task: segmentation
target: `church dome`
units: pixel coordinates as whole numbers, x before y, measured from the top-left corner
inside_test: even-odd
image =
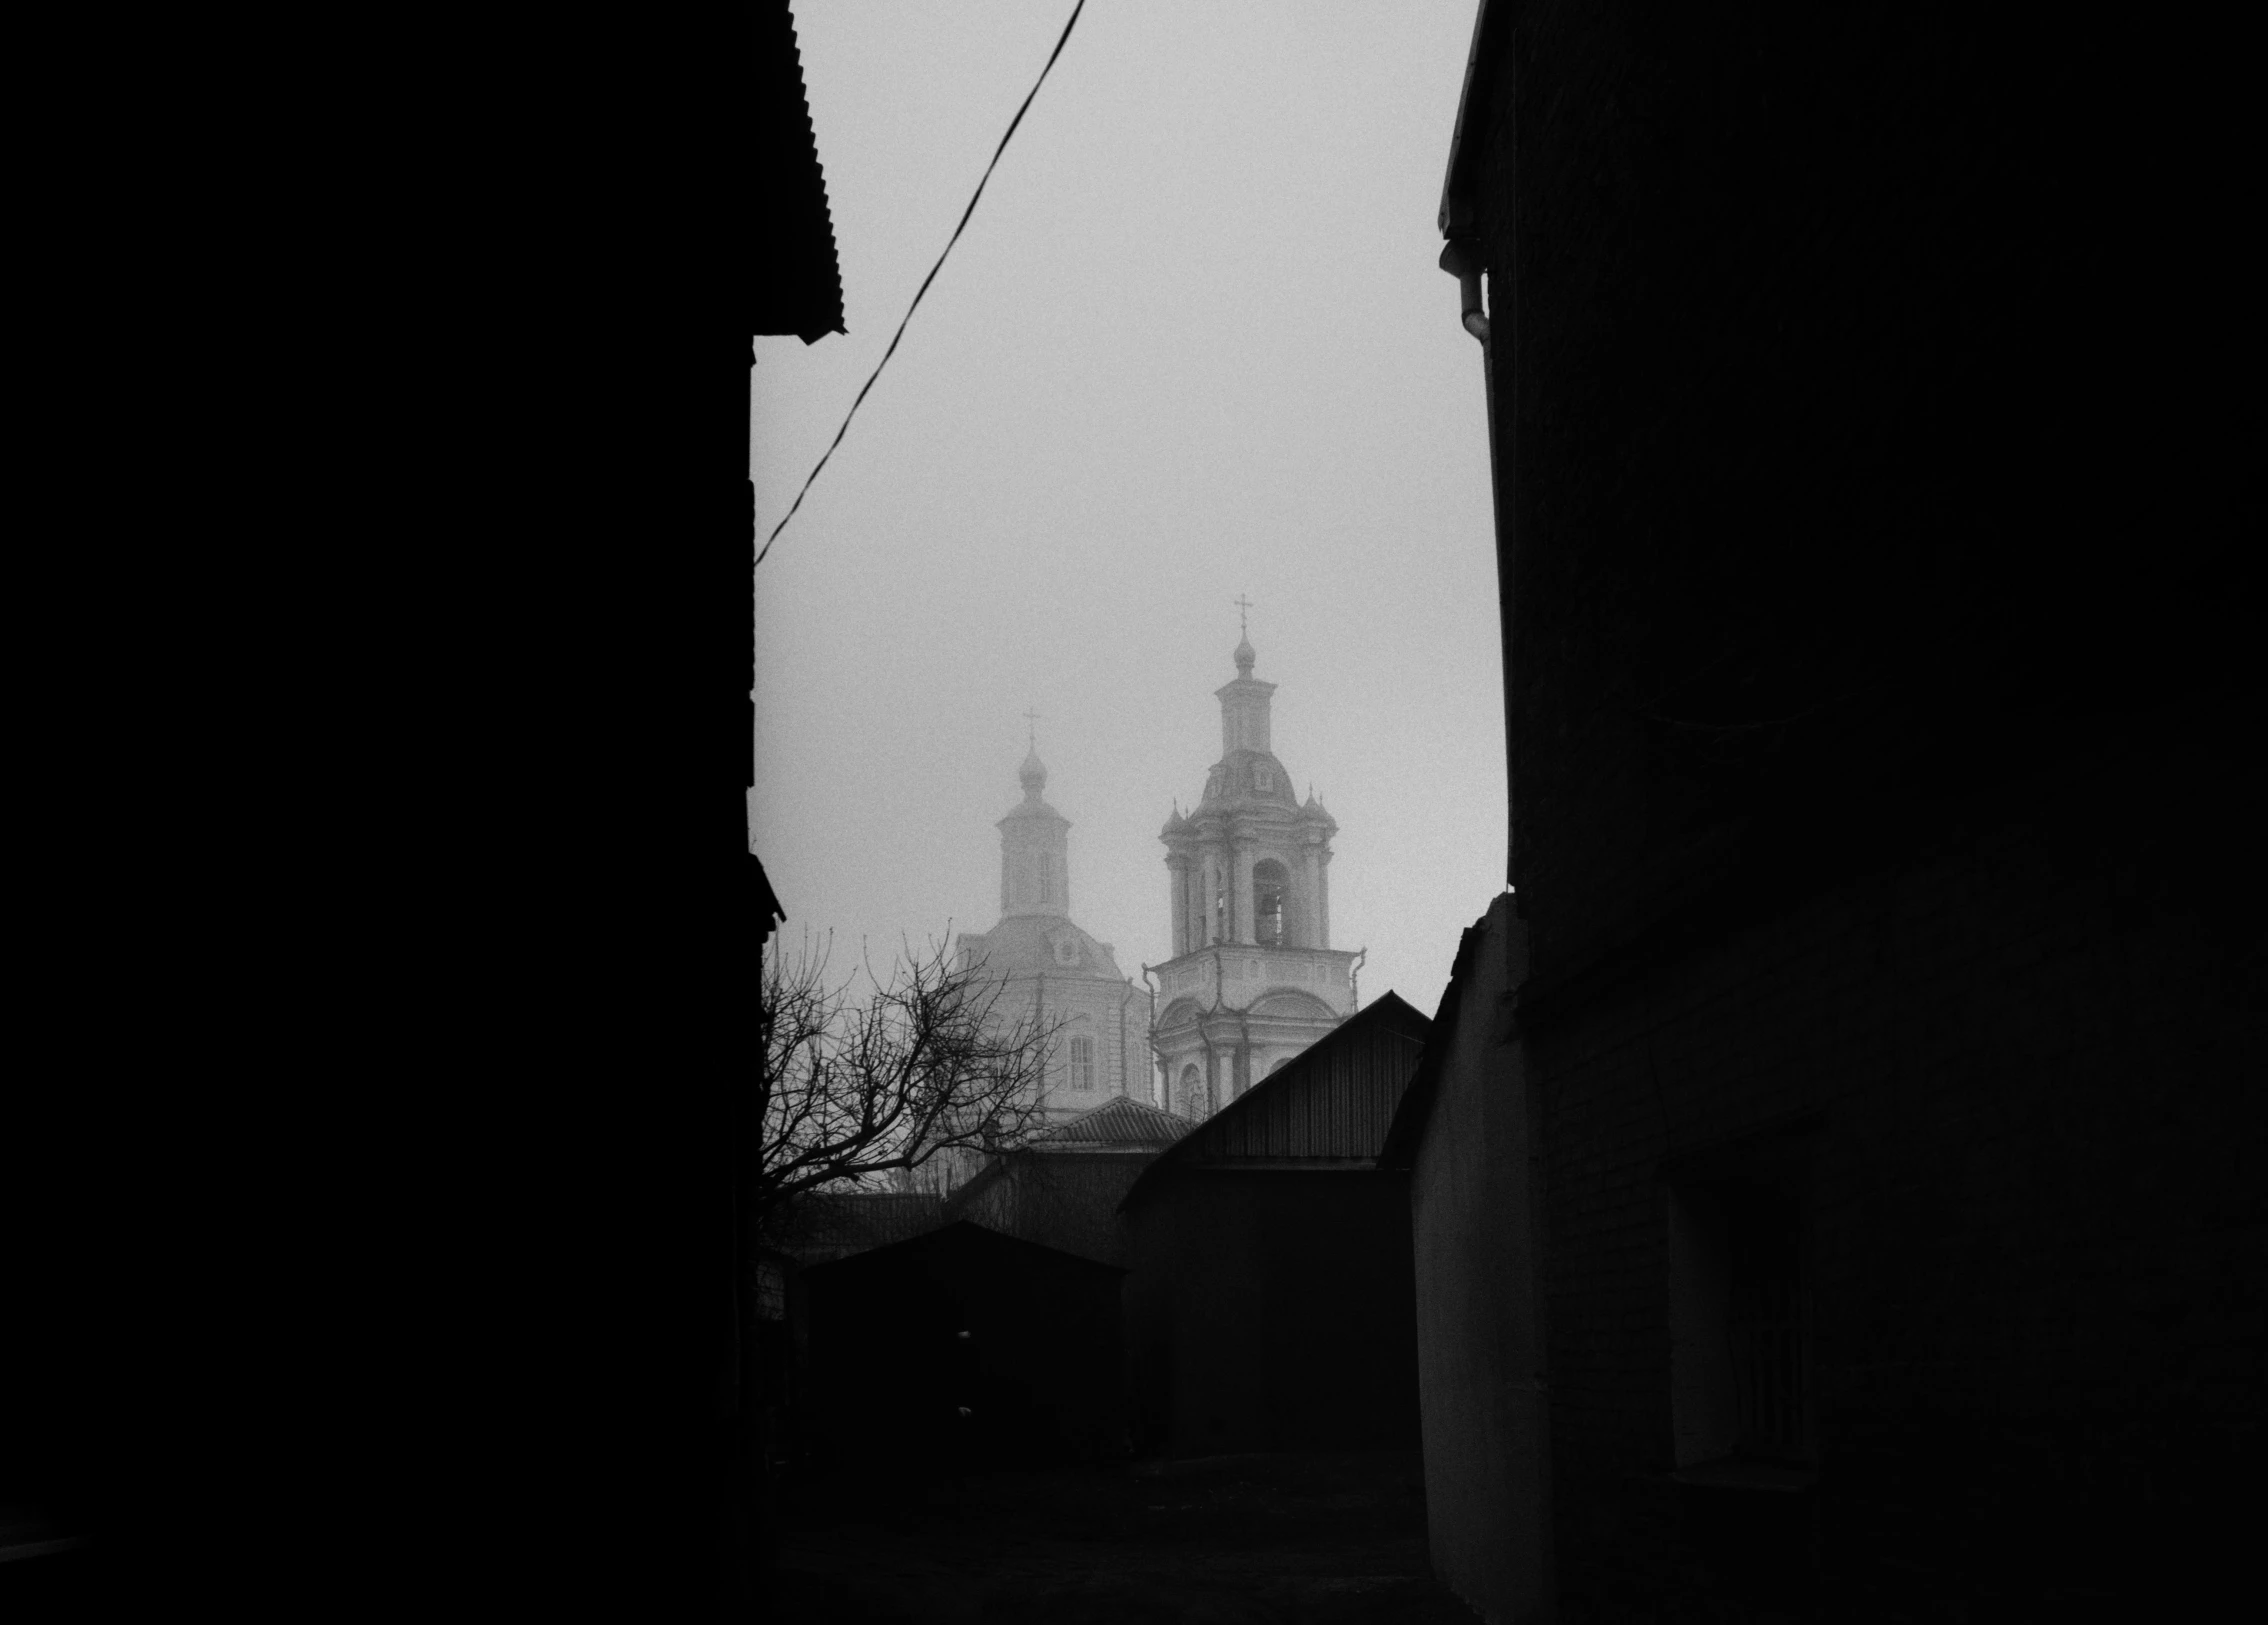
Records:
[[[1019,770],[1019,779],[1028,796],[1038,796],[1044,789],[1047,775],[1046,770],[1037,755],[1036,747],[1029,751]]]
[[[1232,654],[1240,676],[1250,677],[1256,660],[1256,652],[1246,636],[1242,638]]]
[[[1287,810],[1298,806],[1290,775],[1276,756],[1266,751],[1238,749],[1228,752],[1209,772],[1199,810],[1218,809],[1231,804],[1267,803]]]
[[[1114,949],[1060,916],[1027,914],[1007,917],[980,938],[968,938],[986,976],[995,978],[1045,976],[1051,979],[1125,981],[1115,962]]]

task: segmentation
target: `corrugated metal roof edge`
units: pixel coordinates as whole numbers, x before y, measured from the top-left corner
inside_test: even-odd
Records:
[[[771,38],[757,37],[758,62],[780,76],[773,87],[779,105],[761,110],[771,116],[775,131],[796,147],[793,157],[783,150],[774,153],[783,192],[794,191],[807,210],[815,209],[804,224],[817,226],[816,232],[797,245],[803,256],[795,266],[807,279],[804,291],[814,301],[796,316],[792,332],[808,346],[829,333],[847,332],[838,245],[801,62],[800,34],[790,6],[782,0],[764,7],[753,24],[755,29],[772,28]]]
[[[1383,1025],[1423,1041],[1431,1031],[1429,1019],[1390,989],[1311,1046],[1281,1070],[1252,1087],[1163,1153],[1141,1174],[1116,1211],[1125,1212],[1156,1187],[1169,1169],[1180,1166],[1203,1135],[1197,1131],[1211,1128],[1238,1114],[1246,1114],[1263,1109],[1259,1103],[1288,1088],[1312,1070],[1318,1058],[1358,1035]]]

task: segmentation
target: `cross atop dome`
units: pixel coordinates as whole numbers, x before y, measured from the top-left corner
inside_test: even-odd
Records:
[[[1240,609],[1240,642],[1233,654],[1240,676],[1250,677],[1256,658],[1256,652],[1249,643],[1248,624],[1248,613],[1253,604],[1245,595],[1240,594],[1238,598],[1232,601]]]

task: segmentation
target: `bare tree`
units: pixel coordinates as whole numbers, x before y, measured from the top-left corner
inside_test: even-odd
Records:
[[[763,1047],[757,1099],[762,1141],[753,1197],[757,1219],[813,1188],[920,1168],[944,1151],[994,1153],[1019,1146],[1042,1121],[1042,1092],[1055,1034],[1032,1013],[1003,1008],[1004,983],[975,967],[953,967],[943,945],[920,957],[907,950],[886,983],[866,967],[867,993],[854,998],[857,978],[829,979],[826,949],[806,940],[799,956],[769,961],[759,1022]]]

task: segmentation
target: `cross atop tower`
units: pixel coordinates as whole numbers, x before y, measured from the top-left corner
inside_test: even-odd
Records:
[[[1240,636],[1248,636],[1247,618],[1249,609],[1255,606],[1245,595],[1240,594],[1239,598],[1232,601],[1240,608]]]

